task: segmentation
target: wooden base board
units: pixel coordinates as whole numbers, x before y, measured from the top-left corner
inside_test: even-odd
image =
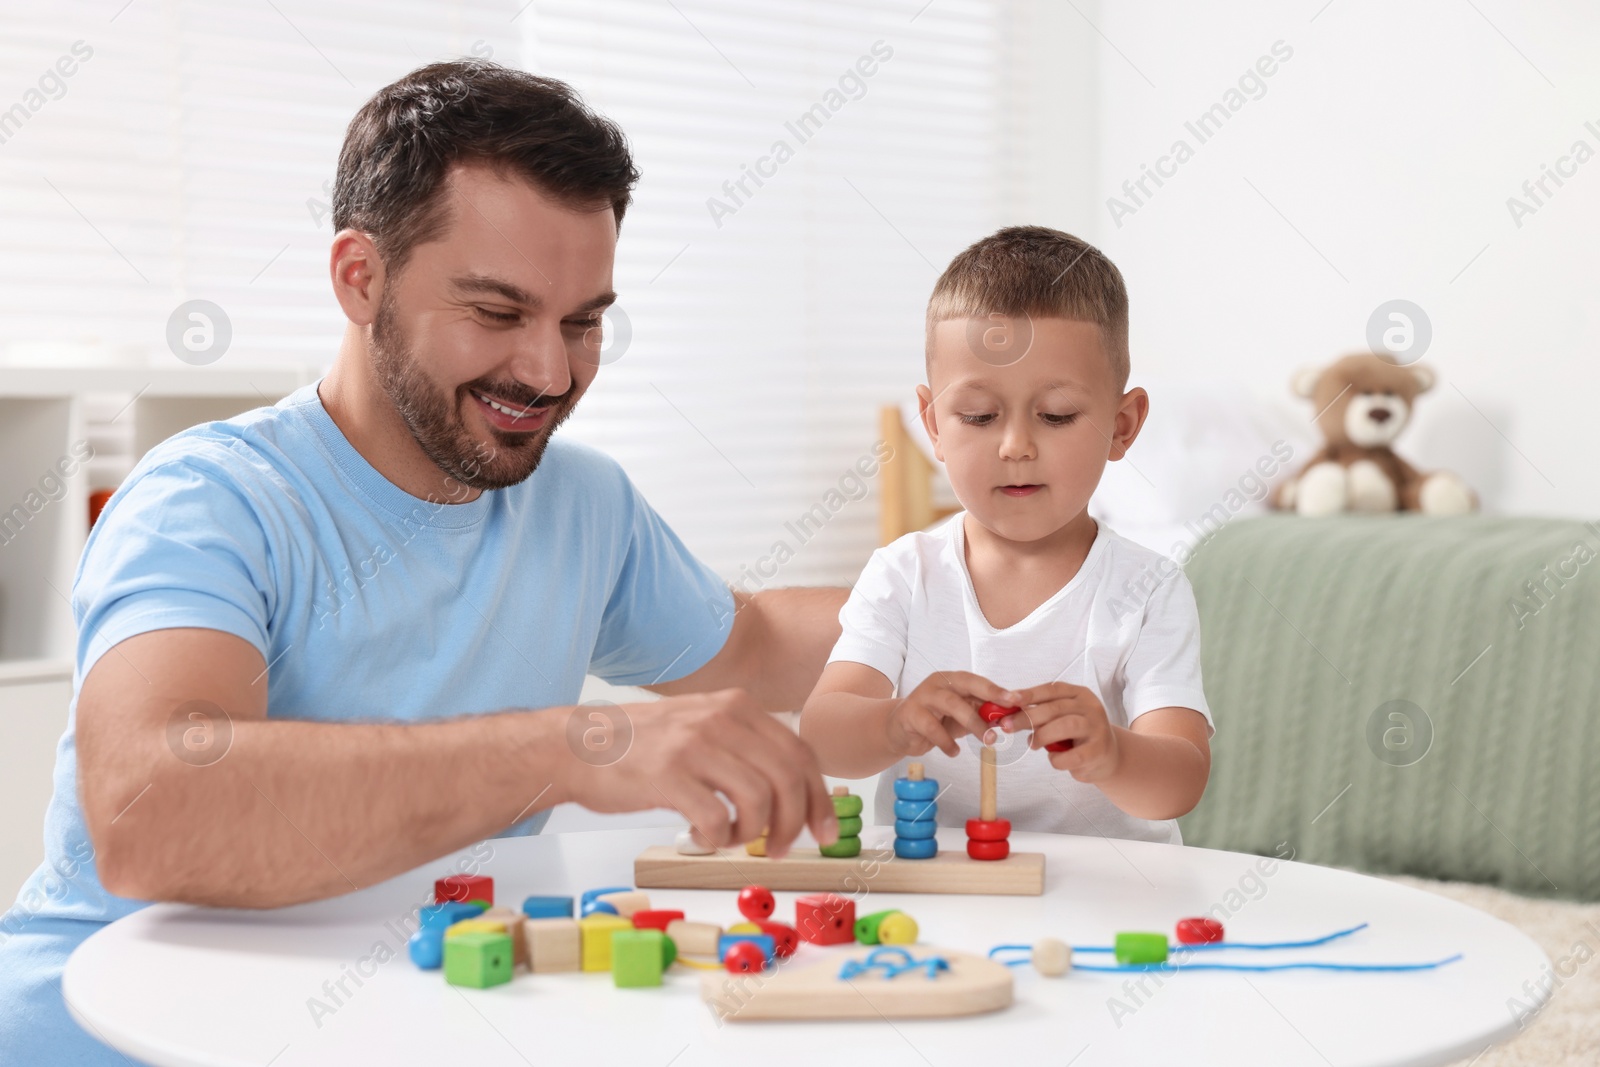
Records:
[[[945,1017],[983,1013],[1008,1007],[1013,1001],[1013,977],[1009,968],[983,957],[919,944],[901,946],[920,959],[938,955],[949,963],[949,969],[931,980],[921,971],[910,971],[886,979],[879,970],[867,971],[845,981],[838,974],[847,959],[863,960],[874,948],[866,945],[848,952],[830,953],[826,959],[804,962],[794,959],[780,964],[775,970],[746,975],[709,972],[701,977],[701,996],[719,1020],[891,1018]]]
[[[1003,861],[977,861],[958,850],[942,850],[930,860],[898,859],[891,850],[863,850],[859,856],[846,859],[823,857],[816,848],[798,848],[782,859],[751,856],[740,847],[702,856],[683,855],[670,846],[654,846],[641,853],[635,861],[634,885],[641,888],[701,889],[739,889],[755,883],[777,891],[830,891],[848,894],[866,889],[882,892],[1007,895],[1042,895],[1044,888],[1045,856],[1039,853],[1013,852]]]

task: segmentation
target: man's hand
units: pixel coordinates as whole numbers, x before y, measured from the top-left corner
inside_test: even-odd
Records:
[[[1047,753],[1053,768],[1069,772],[1078,782],[1097,783],[1109,779],[1120,770],[1122,756],[1119,732],[1109,721],[1103,704],[1093,691],[1085,687],[1063,682],[1054,682],[1022,691],[1017,702],[1024,710],[1002,720],[1002,728],[1009,733],[1031,728],[1030,748],[1039,749],[1053,743],[1071,741],[1073,747],[1064,751]]]
[[[991,728],[978,713],[977,707],[987,701],[1008,705],[1015,704],[1018,695],[1004,690],[981,676],[961,671],[935,671],[893,707],[885,723],[886,739],[891,750],[901,755],[922,755],[936,747],[952,759],[959,755],[957,739],[969,734],[986,738]]]
[[[837,818],[812,751],[789,728],[769,714],[743,689],[724,689],[709,693],[667,697],[659,701],[620,706],[631,734],[626,752],[600,767],[576,753],[565,769],[565,797],[598,812],[625,812],[666,806],[681,812],[706,844],[724,848],[766,835],[769,856],[782,857],[802,828],[807,826],[820,843],[830,843],[837,838]],[[733,804],[732,818],[723,797]]]

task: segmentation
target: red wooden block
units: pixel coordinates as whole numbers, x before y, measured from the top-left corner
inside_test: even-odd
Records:
[[[492,906],[494,902],[493,889],[493,878],[486,876],[454,875],[436,880],[434,891],[435,904],[453,901],[483,901]]]
[[[979,709],[979,713],[988,724],[992,725],[1009,715],[1015,714],[1021,711],[1021,707],[1005,707],[992,702],[984,702]]]
[[[1217,920],[1201,917],[1192,917],[1179,920],[1176,925],[1176,938],[1179,943],[1188,944],[1212,943],[1222,941],[1224,937],[1224,926]]]
[[[828,945],[854,942],[856,906],[853,900],[831,893],[822,893],[798,897],[796,901],[796,929],[799,937],[813,944]]]
[[[764,933],[774,937],[774,955],[780,959],[792,956],[798,945],[798,933],[794,928],[782,923],[757,919],[752,921]]]
[[[673,921],[685,919],[685,913],[680,910],[645,909],[634,912],[631,918],[635,929],[657,929],[665,932],[668,924]]]
[[[740,891],[737,901],[738,910],[747,919],[753,922],[769,919],[775,910],[775,900],[772,893],[765,887],[758,885],[748,885]]]
[[[967,845],[967,852],[970,858],[977,860],[995,861],[1005,859],[1009,854],[1009,842],[1005,840],[987,841],[975,839],[969,839]]]
[[[969,840],[984,842],[1004,841],[1008,839],[1011,828],[1010,821],[1003,819],[988,820],[976,819],[969,819],[966,824],[966,830]]]

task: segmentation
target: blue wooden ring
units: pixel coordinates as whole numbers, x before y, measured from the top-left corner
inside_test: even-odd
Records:
[[[594,914],[601,914],[618,915],[617,909],[609,902],[597,900],[592,900],[582,904],[581,915],[585,917]]]
[[[937,817],[937,804],[927,800],[897,800],[894,804],[894,815],[897,820],[913,822],[935,822]]]
[[[896,820],[895,825],[896,838],[903,839],[920,840],[934,837],[938,828],[936,823],[929,821],[918,821]]]
[[[894,794],[897,799],[904,800],[918,800],[925,801],[934,799],[938,796],[939,788],[939,783],[933,779],[913,780],[906,778],[899,778],[894,781]]]
[[[935,838],[918,839],[896,838],[894,842],[894,852],[897,857],[905,859],[932,859],[938,852],[938,842]]]

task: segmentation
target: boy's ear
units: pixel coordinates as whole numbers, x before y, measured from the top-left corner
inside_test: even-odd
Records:
[[[916,388],[916,393],[919,403],[919,416],[934,448],[935,456],[940,462],[944,462],[933,404],[933,399],[930,388],[919,384]]]
[[[1148,414],[1148,395],[1144,389],[1137,387],[1126,392],[1123,396],[1114,420],[1111,438],[1111,446],[1108,459],[1114,461],[1122,459],[1137,437]]]

